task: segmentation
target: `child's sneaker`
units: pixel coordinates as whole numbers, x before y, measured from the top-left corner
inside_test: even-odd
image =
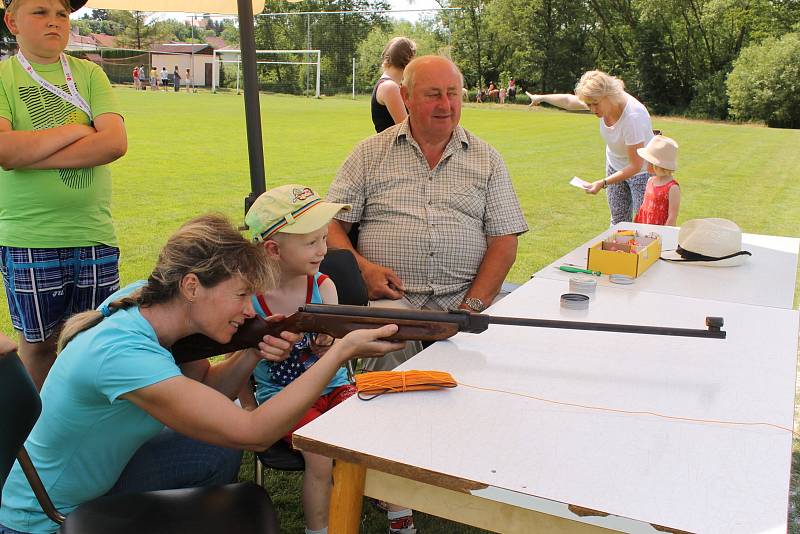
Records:
[[[389,534],[417,534],[417,530],[414,526],[413,517],[410,513],[393,519],[389,518],[389,528],[388,530]]]

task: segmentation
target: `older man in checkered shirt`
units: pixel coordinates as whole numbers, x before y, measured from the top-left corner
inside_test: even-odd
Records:
[[[375,305],[445,310],[459,308],[480,312],[497,297],[504,279],[515,260],[518,236],[528,229],[502,157],[490,146],[460,126],[463,77],[451,60],[438,56],[425,56],[413,60],[405,69],[401,93],[410,116],[407,120],[360,143],[341,167],[329,190],[327,200],[352,204],[352,211],[339,213],[329,228],[329,246],[353,250]],[[412,355],[417,349],[410,347],[404,355],[387,356],[366,367],[373,369],[391,369]],[[354,223],[359,223],[359,238],[355,249],[347,235]]]

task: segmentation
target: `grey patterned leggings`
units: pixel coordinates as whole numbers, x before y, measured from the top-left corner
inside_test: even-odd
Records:
[[[607,186],[607,200],[611,214],[611,226],[620,222],[632,222],[635,214],[637,213],[643,201],[648,179],[648,172],[642,172],[633,176],[626,180]],[[606,176],[609,176],[617,171],[607,164],[607,172]]]

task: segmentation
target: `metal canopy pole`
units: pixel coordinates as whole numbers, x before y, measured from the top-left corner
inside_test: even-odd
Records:
[[[244,73],[244,88],[245,110],[251,189],[249,196],[245,198],[244,203],[245,214],[259,195],[266,190],[265,171],[259,97],[254,31],[254,19],[252,5],[252,0],[237,0],[239,16],[239,23],[241,50],[240,55]]]

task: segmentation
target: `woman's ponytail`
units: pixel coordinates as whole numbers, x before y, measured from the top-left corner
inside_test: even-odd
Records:
[[[70,341],[79,333],[92,327],[100,323],[104,317],[100,311],[94,310],[89,310],[75,315],[68,319],[61,331],[57,345],[57,352],[60,353],[66,345]]]
[[[60,353],[63,349],[76,335],[97,325],[105,318],[118,310],[141,304],[141,290],[137,290],[129,296],[115,301],[107,305],[101,306],[99,310],[91,310],[79,313],[69,318],[62,329],[57,344],[57,352]]]

